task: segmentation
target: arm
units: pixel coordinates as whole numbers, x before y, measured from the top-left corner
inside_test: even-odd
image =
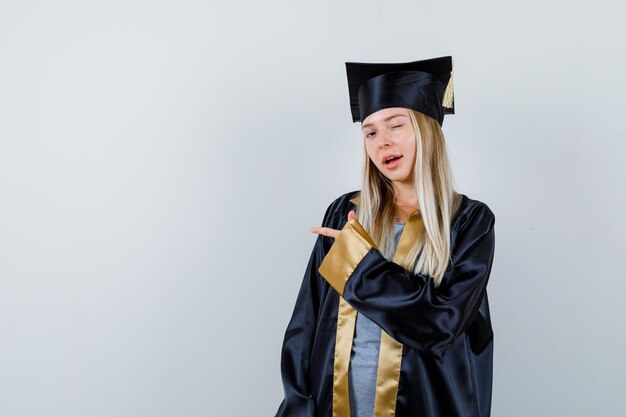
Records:
[[[287,327],[282,345],[281,362],[281,375],[284,391],[284,396],[275,417],[314,417],[314,400],[311,394],[309,384],[309,368],[312,345],[316,329],[319,308],[320,294],[320,282],[324,282],[317,270],[326,253],[328,244],[324,236],[318,235],[314,246],[300,287],[291,318]],[[322,224],[327,227],[333,204],[331,204],[326,211]]]
[[[397,341],[410,347],[442,357],[459,335],[463,333],[472,322],[480,306],[490,273],[495,250],[494,215],[486,205],[477,205],[470,208],[466,220],[460,225],[454,244],[452,263],[446,271],[439,287],[435,289],[432,277],[414,273],[393,262],[386,259],[374,244],[371,238],[356,219],[346,222],[318,270],[328,282],[349,304],[375,322]]]

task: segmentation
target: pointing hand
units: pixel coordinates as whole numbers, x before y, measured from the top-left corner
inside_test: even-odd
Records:
[[[334,238],[340,233],[340,230],[333,229],[328,227],[317,227],[317,226],[311,228],[311,232],[327,236]],[[352,219],[356,218],[356,213],[354,210],[350,210],[348,214],[348,221],[352,220]]]

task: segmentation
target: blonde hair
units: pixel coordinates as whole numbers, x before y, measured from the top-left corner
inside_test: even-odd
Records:
[[[451,258],[450,236],[452,220],[461,203],[461,195],[455,191],[453,186],[454,180],[447,154],[447,150],[442,129],[436,120],[420,112],[409,109],[409,115],[415,132],[416,152],[414,171],[414,183],[421,215],[424,225],[424,232],[417,240],[403,261],[403,267],[414,272],[431,276],[436,287],[440,284]],[[362,184],[357,211],[357,219],[369,233],[385,257],[389,259],[393,252],[393,231],[395,196],[390,180],[381,173],[365,152],[365,157],[362,176]]]

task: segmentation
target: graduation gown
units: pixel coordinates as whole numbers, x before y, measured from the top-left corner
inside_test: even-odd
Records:
[[[341,195],[328,206],[321,225],[342,231],[335,239],[319,234],[312,250],[283,341],[281,355],[281,376],[284,389],[284,396],[275,417],[351,417],[348,393],[348,372],[356,312],[365,315],[382,328],[374,411],[374,417],[486,417],[490,415],[492,387],[493,335],[486,288],[495,251],[494,214],[486,204],[461,194],[462,200],[451,226],[451,260],[439,287],[435,288],[431,277],[407,270],[394,261],[406,253],[423,228],[420,217],[413,213],[406,224],[392,260],[386,259],[357,220],[347,221],[348,212],[357,208],[359,190]]]

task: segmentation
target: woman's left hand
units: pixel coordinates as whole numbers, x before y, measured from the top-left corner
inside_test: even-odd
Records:
[[[326,227],[317,227],[317,226],[311,228],[311,232],[327,236],[334,238],[340,233],[340,230],[338,230]],[[352,219],[356,218],[356,213],[354,210],[350,210],[348,214],[348,221],[352,220]]]

